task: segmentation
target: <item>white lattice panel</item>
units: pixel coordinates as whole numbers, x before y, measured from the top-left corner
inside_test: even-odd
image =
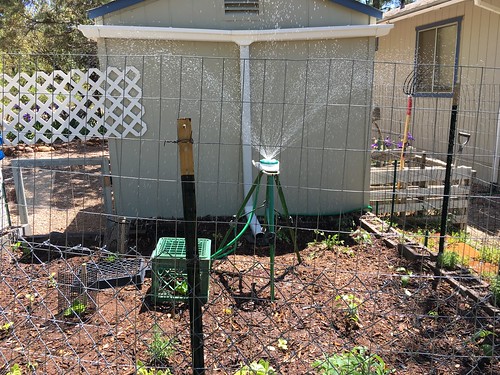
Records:
[[[3,139],[6,144],[17,144],[21,142],[32,144],[40,141],[51,143],[57,140],[67,141],[95,137],[115,137],[138,136],[145,134],[147,126],[142,120],[144,109],[142,105],[142,91],[139,83],[141,74],[135,67],[127,67],[124,71],[114,67],[108,67],[105,72],[97,69],[89,69],[88,71],[72,70],[68,73],[57,70],[51,73],[37,72],[32,75],[20,73],[12,77],[5,74],[0,75],[0,116],[3,129]]]

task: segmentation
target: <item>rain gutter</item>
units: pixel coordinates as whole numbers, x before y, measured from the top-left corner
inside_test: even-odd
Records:
[[[102,38],[114,39],[118,38],[127,39],[143,39],[189,41],[222,42],[233,42],[239,45],[249,45],[255,42],[290,41],[366,37],[380,37],[388,34],[392,26],[380,24],[372,24],[368,25],[329,26],[321,27],[313,27],[278,29],[252,30],[231,30],[162,27],[119,25],[79,25],[78,29],[88,38],[96,40]]]
[[[101,38],[116,39],[168,40],[181,41],[224,42],[234,42],[240,47],[240,77],[242,104],[242,134],[241,132],[244,194],[246,197],[252,185],[251,102],[250,69],[250,44],[257,42],[296,41],[367,37],[380,37],[388,34],[394,25],[386,24],[371,24],[369,25],[358,25],[315,27],[280,29],[250,30],[230,30],[160,27],[120,25],[81,25],[77,28],[88,38],[96,40]],[[250,226],[254,235],[263,231],[255,215],[252,215]],[[253,207],[249,203],[245,208],[245,214],[252,214]]]

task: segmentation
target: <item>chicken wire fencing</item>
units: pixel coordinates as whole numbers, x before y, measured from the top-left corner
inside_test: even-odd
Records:
[[[99,56],[99,66],[71,71],[37,71],[37,56],[22,56],[13,66],[3,63],[0,112],[3,127],[2,206],[3,231],[0,268],[0,371],[31,373],[131,374],[136,373],[309,374],[497,374],[500,370],[498,349],[499,250],[497,221],[499,69],[459,67],[460,93],[444,253],[437,259],[452,102],[450,95],[431,97],[414,93],[408,118],[408,92],[403,87],[414,66],[345,59],[271,60],[161,56]],[[191,118],[197,210],[197,233],[202,309],[202,347],[192,347],[181,183],[176,125],[179,118]],[[203,369],[193,367],[193,352],[203,353]],[[402,154],[405,129],[411,134]]]

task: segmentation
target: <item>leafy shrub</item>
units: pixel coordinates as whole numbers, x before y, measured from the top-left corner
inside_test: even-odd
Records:
[[[270,366],[269,362],[261,358],[258,362],[252,362],[249,366],[244,366],[233,375],[275,375],[277,374],[273,367]]]
[[[395,370],[388,369],[385,363],[381,357],[375,354],[369,354],[368,349],[361,346],[357,346],[350,351],[340,354],[336,354],[329,356],[324,356],[323,359],[315,361],[312,365],[320,374],[329,375],[384,375],[393,373]]]
[[[156,363],[165,364],[175,351],[176,339],[170,339],[164,336],[160,328],[156,324],[153,328],[153,333],[152,340],[148,348],[148,353],[151,357],[151,362]]]

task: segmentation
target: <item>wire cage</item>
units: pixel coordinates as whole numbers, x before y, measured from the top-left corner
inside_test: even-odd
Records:
[[[89,268],[87,264],[83,264],[72,270],[62,270],[58,272],[57,277],[58,303],[58,310],[62,313],[64,317],[72,317],[76,315],[81,317],[90,313],[95,312],[98,306],[97,301],[97,270],[94,268]]]

